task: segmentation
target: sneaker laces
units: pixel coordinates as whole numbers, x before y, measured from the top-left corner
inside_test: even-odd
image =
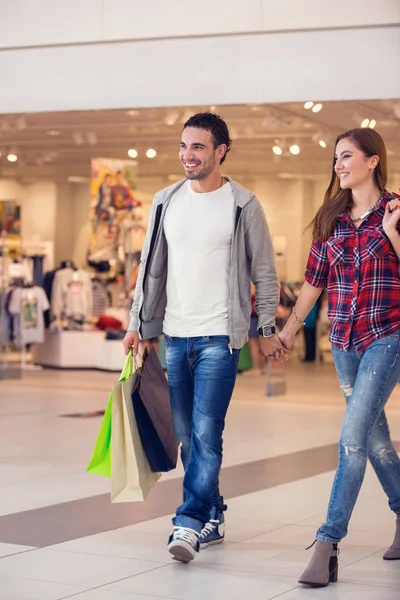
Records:
[[[200,537],[202,538],[206,537],[213,532],[216,527],[218,526],[219,522],[219,520],[210,520],[202,529]]]
[[[198,544],[199,536],[200,534],[196,531],[192,529],[183,527],[175,527],[174,531],[173,540],[180,540],[186,542],[194,547]]]

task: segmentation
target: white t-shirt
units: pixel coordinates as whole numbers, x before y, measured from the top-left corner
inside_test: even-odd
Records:
[[[233,191],[229,182],[213,192],[205,193],[194,193],[188,180],[174,195],[167,210],[164,223],[164,230],[168,246],[167,303],[163,330],[166,334],[175,337],[190,337],[228,334],[228,309],[229,279],[235,206]]]
[[[30,288],[17,288],[12,292],[12,296],[9,307],[9,313],[15,316],[14,324],[16,325],[16,331],[14,331],[17,345],[23,345],[37,343],[43,343],[44,339],[44,319],[43,312],[50,307],[48,300],[44,291],[40,286],[34,286]]]

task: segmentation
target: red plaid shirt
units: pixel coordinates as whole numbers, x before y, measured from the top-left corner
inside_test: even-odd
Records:
[[[382,224],[386,203],[399,196],[385,192],[381,201],[375,210],[363,221],[358,229],[353,224],[347,214],[339,215],[333,235],[325,242],[313,242],[311,248],[305,275],[306,281],[314,287],[327,288],[329,305],[328,317],[332,323],[329,339],[334,346],[346,352],[353,343],[358,352],[363,352],[375,340],[395,332],[400,328],[400,275],[399,260],[389,240],[383,230]]]

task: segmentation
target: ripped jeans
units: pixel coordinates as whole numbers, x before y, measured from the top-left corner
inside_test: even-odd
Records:
[[[347,407],[343,423],[339,448],[339,460],[330,499],[326,523],[321,526],[317,533],[317,539],[337,544],[347,534],[348,526],[364,477],[368,457],[389,500],[389,506],[395,513],[400,514],[400,461],[398,455],[391,442],[389,429],[384,409],[390,395],[400,378],[400,331],[375,341],[360,355],[352,345],[346,353],[334,347],[332,351],[339,382],[347,403]]]

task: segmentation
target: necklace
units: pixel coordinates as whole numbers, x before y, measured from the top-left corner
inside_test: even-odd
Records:
[[[350,211],[349,210],[348,215],[352,222],[355,223],[359,222],[366,218],[369,214],[373,212],[380,202],[382,198],[383,194],[381,194],[374,205],[365,212],[360,216],[356,218],[353,218],[350,213]]]

